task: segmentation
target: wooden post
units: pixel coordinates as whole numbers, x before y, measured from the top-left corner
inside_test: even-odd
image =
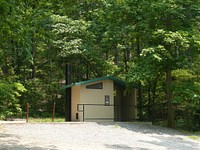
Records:
[[[26,108],[27,106],[26,111],[27,109],[26,114],[26,123],[28,123],[29,111],[29,103],[27,103],[27,104]]]
[[[52,122],[54,122],[55,110],[56,103],[54,102],[52,114]]]

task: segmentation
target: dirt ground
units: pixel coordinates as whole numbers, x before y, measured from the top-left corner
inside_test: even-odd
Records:
[[[190,139],[185,135],[175,130],[153,126],[148,124],[134,123],[27,123],[18,123],[16,124],[1,124],[0,133],[0,150],[63,150],[102,150],[106,149],[139,150],[200,150],[200,142]]]

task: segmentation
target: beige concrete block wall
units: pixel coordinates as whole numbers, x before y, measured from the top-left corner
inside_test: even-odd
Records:
[[[80,86],[73,86],[71,90],[72,101],[71,106],[71,120],[74,121],[79,121],[80,119],[77,120],[76,117],[76,113],[80,113],[78,112],[77,109],[77,104],[81,103],[80,102]],[[79,118],[82,116],[79,114]]]
[[[109,121],[113,121],[114,111],[114,106],[99,106],[87,105],[86,107],[85,105],[85,110],[84,117],[85,121],[102,121],[100,120],[104,121],[102,120]]]
[[[113,81],[111,80],[102,80],[104,81],[100,81],[84,85],[81,85],[80,92],[80,103],[83,104],[105,104],[105,95],[109,95],[110,99],[110,104],[113,105],[114,105],[114,99],[113,95],[114,89]],[[86,106],[85,109],[85,118],[94,118],[94,116],[100,118],[114,118],[114,107],[96,106]],[[86,86],[92,84],[98,83],[101,82],[103,83],[103,89],[86,89]]]
[[[101,81],[88,84],[82,85],[81,86],[81,91],[80,96],[81,94],[80,98],[81,97],[80,101],[81,103],[92,104],[104,104],[104,97],[105,95],[109,95],[110,97],[111,104],[114,104],[113,95],[113,89],[114,89],[113,85],[113,81],[111,80],[103,80],[105,81]],[[99,83],[102,82],[103,84],[103,89],[86,89],[86,86],[92,84]]]

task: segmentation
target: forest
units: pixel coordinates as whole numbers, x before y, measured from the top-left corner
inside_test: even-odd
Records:
[[[179,128],[194,131],[200,130],[200,15],[200,0],[86,0],[0,0],[0,115],[0,119],[4,119],[12,116],[24,116],[26,111],[26,104],[29,103],[30,107],[30,116],[35,117],[47,117],[51,116],[52,107],[54,102],[56,102],[56,116],[64,116],[65,91],[61,88],[65,83],[65,66],[68,62],[71,66],[71,82],[76,82],[110,75],[123,80],[127,82],[127,89],[133,87],[137,87],[138,110],[139,120],[153,121],[153,124],[167,126],[173,128]]]

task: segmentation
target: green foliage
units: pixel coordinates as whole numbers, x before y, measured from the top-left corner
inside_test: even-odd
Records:
[[[88,40],[89,36],[87,29],[89,25],[88,23],[82,20],[73,20],[65,16],[53,15],[52,18],[53,22],[53,26],[52,27],[56,37],[55,38],[54,43],[57,48],[60,49],[60,53],[57,55],[63,56],[61,57],[66,57],[66,56],[75,54],[76,55],[81,54],[85,51],[85,47],[84,44],[88,42],[85,41]]]
[[[177,120],[177,127],[183,126],[186,130],[187,129],[194,130],[192,131],[198,130],[199,126],[200,114],[200,84],[198,80],[198,77],[190,70],[178,69],[180,70],[175,70],[173,71],[173,75],[175,79],[174,86],[174,94],[173,103],[179,107],[180,107],[179,113],[183,112],[182,113],[183,114],[179,116]],[[181,111],[187,110],[188,109],[187,113]]]
[[[16,82],[0,81],[0,113],[0,117],[1,119],[7,117],[15,115],[18,113],[21,113],[21,109],[19,103],[19,97],[22,95],[20,94],[26,91],[26,90],[22,84]]]

